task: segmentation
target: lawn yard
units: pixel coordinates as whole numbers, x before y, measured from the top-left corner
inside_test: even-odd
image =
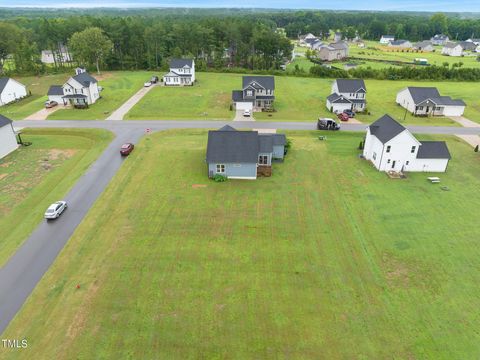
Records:
[[[100,130],[30,129],[22,133],[22,140],[34,143],[30,146],[20,148],[0,161],[0,267],[28,236],[43,218],[44,211],[51,203],[62,198],[86,169],[96,158],[112,138],[112,134],[108,131]]]
[[[229,108],[231,101],[231,91],[241,88],[242,74],[229,74],[207,73],[197,73],[198,83],[192,87],[158,87],[153,89],[126,115],[125,119],[136,120],[170,119],[175,120],[232,119],[235,114]],[[437,86],[443,94],[463,98],[468,105],[466,115],[474,121],[480,122],[480,101],[477,96],[476,83],[445,82],[391,81],[367,80],[366,84],[368,88],[367,98],[370,115],[359,116],[360,120],[367,123],[372,122],[385,113],[389,113],[397,119],[406,124],[427,125],[457,125],[452,120],[445,118],[429,118],[413,117],[408,113],[404,122],[405,110],[399,106],[395,102],[397,92],[407,86]],[[275,121],[314,121],[320,116],[333,116],[325,106],[326,97],[330,95],[332,79],[325,79],[279,76],[276,79],[276,101],[275,105],[277,112],[273,113],[255,113],[254,117],[258,120]],[[53,115],[58,117],[58,112]]]
[[[47,99],[47,93],[50,86],[56,84],[63,84],[68,78],[69,74],[55,74],[57,75],[20,77],[15,77],[16,80],[27,86],[27,91],[31,91],[32,95],[18,102],[1,107],[0,108],[0,113],[8,117],[13,120],[20,120],[40,110],[44,107],[44,103]]]
[[[479,359],[480,261],[478,215],[480,196],[480,156],[458,140],[451,138],[449,144],[453,157],[448,173],[439,175],[450,192],[428,182],[425,174],[412,174],[405,180],[391,180],[358,157],[357,146],[364,134],[338,133],[328,135],[328,141],[318,141],[316,132],[289,133],[294,145],[285,162],[274,166],[273,177],[250,181],[215,182],[208,180],[205,159],[206,130],[160,132],[142,141],[117,174],[1,338],[28,340],[28,349],[1,350],[3,359],[69,359],[117,358],[147,359],[230,358],[421,359]]]
[[[101,75],[92,74],[99,82],[99,86],[103,87],[101,94],[101,98],[87,109],[61,109],[50,115],[47,119],[74,120],[102,120],[106,118],[139,90],[142,88],[144,83],[150,79],[153,73],[146,71],[118,71],[114,72],[106,72]]]

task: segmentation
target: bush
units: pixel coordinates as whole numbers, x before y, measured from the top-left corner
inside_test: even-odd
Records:
[[[225,182],[227,181],[227,177],[220,174],[215,174],[215,176],[213,178],[214,181],[217,182]]]
[[[474,150],[475,152],[479,152],[479,145],[476,145],[475,149]]]

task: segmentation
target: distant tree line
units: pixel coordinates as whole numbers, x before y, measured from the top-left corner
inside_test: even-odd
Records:
[[[293,47],[289,39],[296,39],[298,35],[310,32],[327,37],[331,30],[341,31],[349,39],[357,35],[365,39],[378,40],[382,34],[391,34],[399,38],[414,40],[427,39],[437,33],[446,33],[453,39],[465,39],[472,36],[480,37],[480,18],[471,16],[417,13],[398,13],[262,10],[202,9],[151,9],[113,10],[103,9],[87,10],[3,9],[0,15],[0,72],[31,73],[41,73],[58,70],[78,64],[100,69],[119,70],[142,69],[165,69],[170,57],[195,57],[199,70],[212,69],[216,70],[238,68],[250,71],[275,71],[291,57]],[[61,53],[61,45],[68,45],[75,63],[70,65],[61,60],[48,67],[40,62],[40,50],[49,50],[56,54]],[[442,76],[451,76],[443,73],[460,69],[442,69]]]

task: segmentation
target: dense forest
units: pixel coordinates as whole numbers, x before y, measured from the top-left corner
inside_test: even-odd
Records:
[[[365,39],[377,39],[383,34],[390,34],[415,41],[428,38],[437,33],[446,33],[453,39],[464,39],[474,36],[480,37],[480,21],[478,17],[455,14],[397,13],[265,10],[199,9],[154,9],[116,10],[110,9],[74,10],[1,9],[0,17],[0,72],[39,73],[61,69],[66,65],[61,61],[48,68],[40,61],[41,50],[59,51],[62,44],[68,45],[75,61],[83,65],[113,70],[122,69],[150,69],[165,68],[169,58],[185,56],[196,57],[199,69],[242,68],[252,70],[274,70],[291,57],[292,47],[290,40],[303,33],[311,32],[319,36],[326,35],[332,30],[342,31],[348,38],[357,35]],[[284,28],[285,32],[278,32],[277,28]]]

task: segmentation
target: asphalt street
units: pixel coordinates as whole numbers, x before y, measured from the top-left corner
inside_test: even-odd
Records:
[[[54,121],[16,121],[13,125],[17,128],[29,127],[34,128],[100,128],[112,131],[116,136],[103,153],[74,186],[65,199],[70,206],[59,219],[49,222],[42,222],[0,271],[0,334],[4,331],[48,269],[96,200],[104,190],[121,166],[123,160],[119,155],[120,145],[125,142],[131,142],[136,143],[145,134],[146,130],[157,131],[178,128],[218,128],[227,123],[237,128],[271,128],[287,130],[315,130],[316,122],[265,122],[237,121],[233,124],[229,121],[84,121],[56,120]],[[414,133],[424,133],[452,135],[456,134],[469,135],[480,135],[480,128],[417,126],[412,126],[408,129]],[[362,124],[342,124],[342,131],[364,131],[367,126]]]

